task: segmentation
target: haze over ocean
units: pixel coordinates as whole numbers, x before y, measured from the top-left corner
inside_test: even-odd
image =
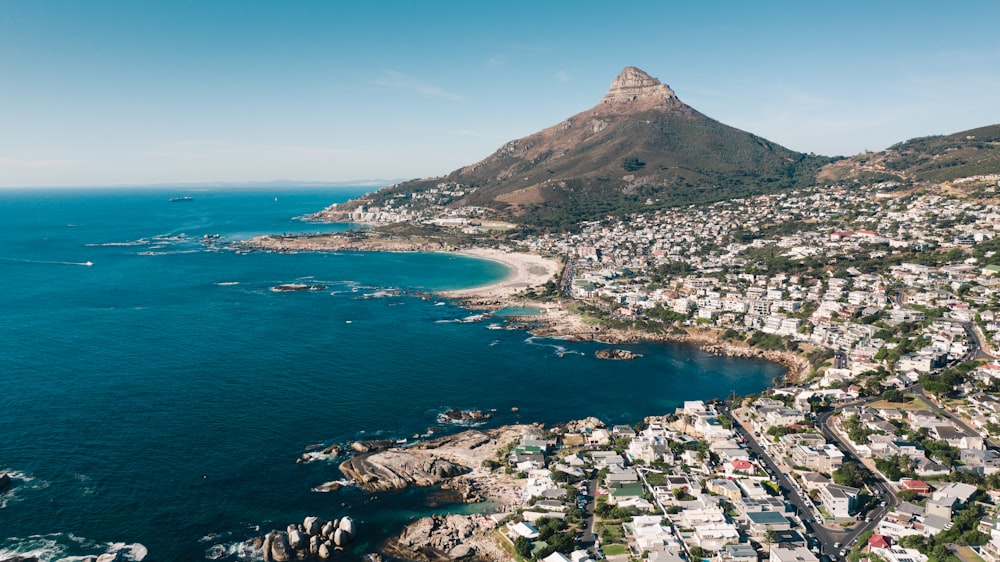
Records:
[[[376,499],[354,488],[320,494],[311,488],[341,478],[334,462],[294,463],[309,445],[341,443],[360,438],[409,438],[438,425],[437,414],[449,408],[497,410],[493,425],[516,422],[555,423],[594,415],[609,423],[633,423],[648,415],[667,413],[683,401],[757,392],[785,371],[781,366],[757,360],[712,357],[688,346],[655,344],[626,346],[644,356],[636,361],[608,362],[593,357],[603,345],[536,338],[521,330],[488,329],[497,321],[459,322],[474,314],[427,292],[486,284],[505,275],[496,263],[443,254],[348,253],[242,254],[221,247],[227,242],[265,233],[343,230],[347,226],[307,224],[291,218],[367,191],[360,188],[214,189],[185,190],[0,190],[0,423],[0,471],[15,475],[15,487],[0,494],[0,555],[35,552],[47,560],[121,549],[132,559],[164,560],[241,559],[236,545],[256,534],[314,515],[327,518],[351,515],[359,523],[360,543],[348,560],[372,550],[412,516],[432,512],[428,491],[382,494]],[[324,291],[272,293],[271,286],[299,282],[323,284]],[[217,234],[220,238],[206,246],[204,236]],[[168,201],[189,194],[192,201]]]

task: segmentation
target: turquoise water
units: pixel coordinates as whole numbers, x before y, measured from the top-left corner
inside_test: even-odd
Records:
[[[341,477],[334,462],[295,463],[310,445],[341,443],[360,438],[406,438],[438,425],[437,414],[449,408],[496,409],[495,424],[523,421],[559,422],[593,415],[618,424],[669,411],[684,400],[760,391],[784,370],[767,362],[709,356],[687,346],[648,344],[630,347],[644,356],[638,361],[608,362],[592,357],[602,345],[537,338],[519,330],[489,329],[494,320],[462,322],[474,314],[428,292],[486,284],[505,274],[500,264],[445,254],[393,253],[238,254],[221,246],[256,234],[342,230],[344,225],[315,225],[292,219],[363,192],[360,188],[286,190],[167,190],[0,191],[0,470],[16,475],[14,488],[0,495],[0,556],[31,551],[49,560],[121,549],[129,558],[153,560],[244,559],[237,545],[255,534],[315,515],[326,518],[350,514],[359,522],[361,544],[347,559],[369,551],[411,518],[438,510],[433,492],[416,491],[372,497],[354,488],[321,494],[312,488]],[[300,282],[324,285],[323,291],[273,292],[271,286]],[[193,202],[167,202],[178,195],[191,195]]]

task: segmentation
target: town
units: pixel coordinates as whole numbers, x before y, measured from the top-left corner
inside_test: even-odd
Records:
[[[404,222],[456,229],[502,249],[559,256],[567,261],[561,283],[543,296],[614,326],[678,334],[709,329],[726,343],[799,355],[809,362],[808,372],[760,395],[713,402],[688,401],[674,413],[630,426],[605,427],[599,420],[526,438],[510,451],[505,470],[525,479],[523,511],[497,515],[517,555],[554,562],[600,558],[620,559],[803,562],[868,559],[894,562],[999,561],[1000,531],[996,508],[1000,495],[1000,402],[997,398],[1000,364],[992,353],[999,341],[1000,206],[993,202],[998,178],[980,175],[930,187],[884,181],[799,190],[589,222],[573,232],[546,232],[520,237],[497,237],[487,209],[446,207],[475,187],[441,184],[435,189],[358,207],[350,219],[377,225]]]

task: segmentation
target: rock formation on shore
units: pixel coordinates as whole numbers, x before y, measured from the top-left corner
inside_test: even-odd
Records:
[[[441,560],[478,559],[483,557],[481,550],[488,550],[488,545],[483,544],[484,536],[480,525],[475,516],[467,516],[451,514],[444,516],[435,516],[422,518],[406,527],[400,536],[386,544],[385,549],[391,555],[411,560]]]
[[[11,485],[12,481],[10,476],[5,473],[0,473],[0,491],[4,490]]]
[[[290,524],[285,531],[273,531],[252,541],[254,548],[262,551],[264,560],[270,562],[288,562],[292,560],[327,559],[331,557],[335,550],[341,550],[354,540],[356,533],[354,522],[348,515],[338,520],[326,521],[316,517],[306,517],[301,525]]]
[[[371,491],[399,490],[414,486],[432,486],[450,478],[464,474],[482,465],[484,461],[494,459],[501,448],[525,435],[533,426],[515,425],[485,431],[471,430],[408,447],[393,447],[382,451],[361,454],[340,464],[340,470],[364,489]]]
[[[631,360],[640,356],[626,349],[609,348],[596,351],[595,356],[602,359],[617,360]]]
[[[439,415],[438,418],[441,423],[458,423],[474,421],[484,421],[492,418],[493,414],[488,412],[484,412],[480,410],[465,410],[451,409]]]

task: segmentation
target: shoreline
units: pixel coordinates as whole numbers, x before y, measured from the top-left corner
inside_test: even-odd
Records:
[[[554,260],[537,254],[518,252],[507,252],[502,250],[481,248],[464,248],[459,250],[445,252],[454,255],[458,255],[491,261],[504,265],[510,270],[505,277],[493,283],[471,288],[435,292],[444,297],[462,299],[485,300],[511,297],[522,291],[543,286],[558,274],[562,265]]]
[[[533,325],[529,330],[535,336],[619,344],[633,344],[641,342],[683,343],[692,345],[704,352],[716,355],[764,359],[781,365],[787,369],[785,378],[791,382],[798,382],[809,372],[811,365],[801,354],[788,351],[765,350],[724,341],[720,338],[721,330],[694,328],[685,328],[683,334],[645,332],[587,324],[582,317],[567,310],[560,302],[539,302],[522,293],[542,286],[557,277],[563,265],[559,261],[536,254],[475,247],[447,247],[439,242],[404,240],[326,234],[322,235],[263,235],[241,242],[236,247],[248,250],[283,252],[322,251],[424,252],[466,256],[500,263],[510,270],[505,277],[492,283],[464,289],[433,291],[438,296],[457,300],[462,307],[486,309],[492,311],[515,307],[531,307],[540,310],[538,315],[509,317]]]

